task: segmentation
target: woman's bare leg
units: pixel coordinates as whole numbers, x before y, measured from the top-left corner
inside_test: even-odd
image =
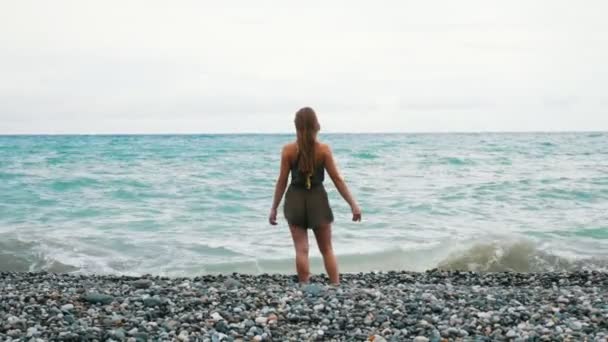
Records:
[[[339,285],[339,276],[337,262],[335,255],[334,255],[331,238],[331,224],[326,224],[320,226],[314,230],[315,236],[319,250],[323,256],[324,264],[327,273],[331,284],[335,285]]]
[[[298,278],[300,283],[308,283],[310,275],[309,260],[309,249],[308,234],[307,229],[296,226],[290,226],[290,229],[295,249],[296,255],[296,269],[298,274]]]

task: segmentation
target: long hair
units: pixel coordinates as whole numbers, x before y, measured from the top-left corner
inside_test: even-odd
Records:
[[[297,111],[294,121],[297,133],[297,139],[298,153],[300,154],[298,168],[303,174],[308,175],[313,173],[315,166],[316,133],[320,130],[320,126],[316,114],[312,108],[308,107],[304,107]]]

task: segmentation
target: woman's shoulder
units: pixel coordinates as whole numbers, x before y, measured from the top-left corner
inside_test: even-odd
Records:
[[[320,158],[324,159],[331,155],[332,154],[330,145],[326,143],[318,142],[318,154],[320,154]]]
[[[286,144],[285,144],[282,149],[283,154],[292,155],[296,154],[297,152],[297,143],[295,142],[291,142]]]
[[[318,142],[317,145],[320,151],[324,153],[331,153],[331,149],[329,144],[320,142]]]

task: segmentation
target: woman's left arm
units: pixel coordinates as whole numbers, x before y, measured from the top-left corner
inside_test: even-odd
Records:
[[[285,190],[287,186],[288,177],[290,169],[289,164],[289,159],[288,146],[285,146],[282,151],[281,155],[280,172],[278,178],[276,182],[274,198],[269,217],[269,223],[272,225],[277,225],[277,210],[280,203],[284,194]]]

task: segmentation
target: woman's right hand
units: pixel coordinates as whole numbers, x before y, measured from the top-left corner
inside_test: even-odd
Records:
[[[358,205],[355,205],[351,207],[351,209],[353,216],[352,220],[355,222],[360,222],[361,220],[361,216],[362,216],[360,208],[359,209]]]
[[[270,224],[273,225],[277,225],[277,209],[272,208],[270,211],[269,217],[268,219]]]

